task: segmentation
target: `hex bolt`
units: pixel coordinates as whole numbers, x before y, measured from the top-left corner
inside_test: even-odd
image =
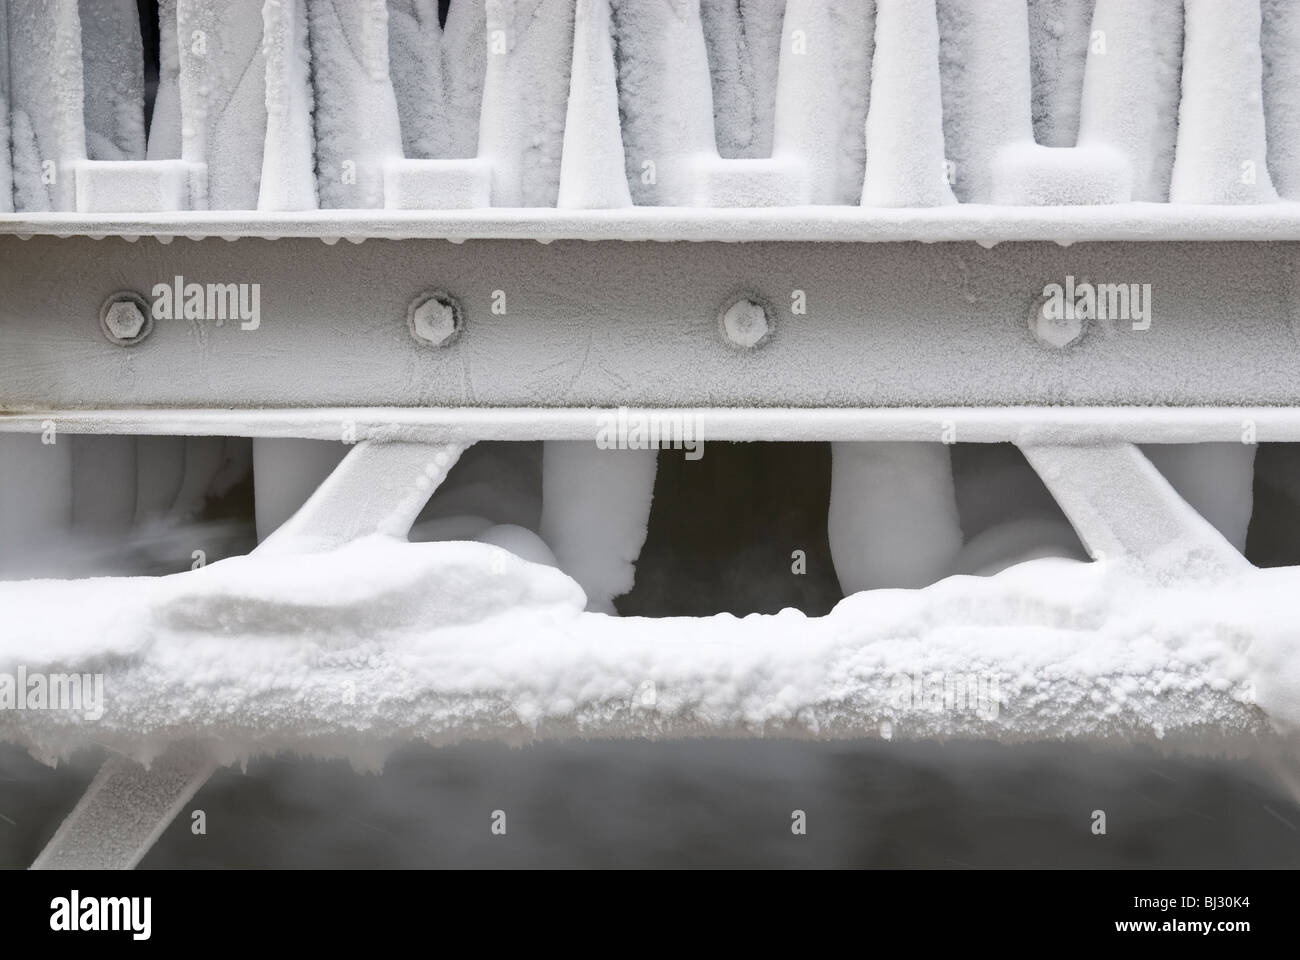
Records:
[[[1081,341],[1085,332],[1084,319],[1075,314],[1071,317],[1058,319],[1046,316],[1046,308],[1051,299],[1045,295],[1035,299],[1031,306],[1029,317],[1030,330],[1038,341],[1045,346],[1060,350],[1066,349]]]
[[[102,332],[109,341],[120,346],[134,346],[150,335],[153,325],[151,310],[144,298],[130,291],[122,291],[112,295],[105,300],[100,310],[99,319]]]
[[[729,301],[719,313],[719,327],[724,340],[732,347],[743,350],[756,349],[772,337],[774,326],[774,313],[768,301],[750,294],[745,294]]]
[[[454,297],[444,292],[437,291],[422,294],[415,298],[408,309],[408,327],[413,338],[422,345],[442,348],[448,346],[461,334],[464,324],[464,314],[460,302]]]

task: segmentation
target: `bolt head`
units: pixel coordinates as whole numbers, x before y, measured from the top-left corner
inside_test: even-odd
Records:
[[[1050,299],[1042,297],[1036,299],[1032,306],[1029,319],[1030,329],[1037,340],[1044,345],[1059,350],[1066,349],[1081,340],[1085,332],[1084,320],[1076,315],[1072,318],[1058,318],[1046,316],[1046,309]]]
[[[125,292],[111,295],[101,307],[100,316],[101,329],[110,342],[123,346],[130,346],[140,342],[151,332],[152,326],[151,312],[143,298],[133,293]]]
[[[408,326],[413,337],[422,344],[437,347],[447,346],[457,338],[463,328],[463,314],[459,303],[455,298],[443,293],[424,294],[414,300],[408,312]]]
[[[732,301],[719,313],[719,323],[723,337],[730,345],[739,349],[754,349],[770,339],[773,329],[773,315],[770,306],[760,298],[746,295]]]

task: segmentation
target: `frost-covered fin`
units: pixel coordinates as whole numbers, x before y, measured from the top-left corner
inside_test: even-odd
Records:
[[[396,99],[389,73],[388,16],[385,0],[307,0],[315,102],[317,188],[322,208],[379,208],[384,206],[384,162],[403,158],[401,132]]]
[[[219,5],[199,0],[178,0],[179,62],[182,126],[182,159],[197,166],[191,201],[194,209],[256,209],[267,123],[265,59],[262,48],[262,0],[227,0]]]
[[[1157,128],[1156,61],[1153,40],[1154,33],[1153,4],[1159,0],[1096,0],[1080,117],[1079,146],[1105,145],[1117,150],[1126,157],[1131,173],[1131,200],[1158,201],[1161,194],[1153,188],[1154,151]]]
[[[573,42],[574,0],[490,0],[487,6],[487,61],[477,155],[491,166],[493,207],[555,207],[558,195]]]
[[[205,748],[189,743],[174,744],[148,766],[118,756],[110,759],[103,764],[87,791],[34,862],[31,869],[102,870],[127,870],[135,867],[183,807],[210,776],[216,765]]]
[[[486,67],[486,4],[480,0],[459,0],[450,6],[442,33],[440,60],[443,72],[443,89],[447,119],[449,125],[447,158],[471,158],[477,156],[479,124]]]
[[[1275,201],[1277,196],[1269,173],[1262,86],[1261,15],[1259,0],[1185,0],[1186,34],[1177,150],[1169,199],[1174,203],[1243,204]]]
[[[442,29],[439,22],[437,0],[387,0],[390,72],[399,114],[404,154],[407,159],[428,159],[449,157],[448,144],[451,134],[445,108],[444,81],[441,53]]]
[[[11,154],[10,123],[9,65],[8,59],[7,2],[0,2],[0,214],[13,212],[13,184]]]
[[[72,446],[69,437],[50,434],[44,439],[54,439],[54,443],[44,443],[42,435],[4,434],[0,436],[0,579],[43,572],[32,568],[32,556],[51,543],[59,542],[70,526],[72,517]]]
[[[773,139],[773,158],[801,163],[805,169],[808,194],[803,203],[832,204],[840,202],[839,176],[843,146],[837,135],[841,128],[841,82],[836,44],[837,22],[830,5],[816,0],[789,0],[783,25]]]
[[[723,158],[746,159],[766,158],[771,154],[773,145],[773,121],[783,16],[787,0],[701,0],[700,8],[710,66],[716,133],[719,152]]]
[[[353,448],[296,513],[257,548],[259,552],[288,553],[331,549],[358,538],[377,533],[403,538],[431,495],[440,485],[465,448],[462,444],[363,441]]]
[[[698,0],[613,0],[628,178],[637,205],[690,205],[695,202],[700,163],[716,163],[719,157],[715,135],[710,73]]]
[[[962,545],[949,448],[941,443],[901,442],[837,442],[832,444],[832,474],[828,525],[829,545],[838,580],[845,595],[876,588],[921,588],[943,577]]]
[[[1149,459],[1135,445],[1124,443],[1077,445],[1024,443],[1019,446],[1067,516],[1088,552],[1096,559],[1134,558],[1158,573],[1185,574],[1232,572],[1246,565],[1245,560],[1212,525],[1185,502]]]
[[[77,0],[32,0],[8,4],[8,37],[14,205],[19,212],[68,211],[75,210],[75,165],[86,158],[83,100],[84,96],[80,20]]]
[[[90,160],[143,160],[145,155],[143,50],[137,0],[80,0],[84,102],[87,153]]]
[[[266,74],[265,105],[267,119],[260,187],[258,193],[258,209],[270,211],[315,209],[318,204],[314,172],[315,149],[312,115],[314,106],[311,79],[306,0],[267,0],[263,8],[263,47]]]
[[[160,38],[158,87],[148,133],[147,160],[180,159],[182,154],[182,128],[180,83],[179,76],[180,38],[177,23],[177,0],[160,0],[158,32]]]
[[[620,125],[616,68],[614,58],[609,0],[576,0],[573,56],[557,205],[562,208],[617,208],[631,206],[632,201],[626,175],[626,161]]]
[[[878,0],[875,50],[872,67],[871,97],[866,129],[867,155],[862,204],[868,206],[903,207],[928,207],[955,203],[945,151],[939,58],[939,37],[935,0]]]
[[[1288,200],[1300,200],[1300,5],[1293,0],[1262,0],[1263,31],[1264,99],[1267,123],[1269,169],[1278,193]]]
[[[1028,7],[1032,79],[1032,114],[1036,141],[1046,147],[1065,148],[1076,146],[1078,137],[1080,108],[1092,13],[1092,0],[1029,0]],[[1171,0],[1176,5],[1181,0]]]
[[[634,584],[636,561],[645,542],[657,468],[657,450],[605,449],[590,441],[547,441],[543,448],[543,499],[540,531],[563,571],[577,581],[587,595],[587,610],[615,614],[614,599],[630,591]]]
[[[1026,0],[938,0],[941,46],[944,134],[954,192],[963,203],[997,203],[994,166],[999,153],[1016,144],[1033,144],[1031,76],[1028,19]]]

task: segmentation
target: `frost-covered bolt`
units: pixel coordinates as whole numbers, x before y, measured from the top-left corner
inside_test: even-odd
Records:
[[[719,325],[723,337],[731,346],[742,349],[754,349],[766,342],[771,337],[773,329],[773,312],[769,304],[760,298],[750,295],[746,295],[729,302],[719,313]]]
[[[102,305],[99,316],[101,328],[105,336],[110,342],[122,346],[130,346],[138,343],[148,336],[152,329],[151,311],[146,301],[138,295],[130,292],[120,292],[112,295]]]
[[[412,336],[421,344],[437,347],[446,347],[458,337],[463,327],[463,312],[459,302],[453,297],[441,291],[419,295],[412,303],[408,311],[408,325]]]
[[[1044,345],[1057,349],[1066,349],[1081,340],[1084,334],[1084,320],[1074,311],[1065,311],[1069,315],[1059,318],[1048,315],[1048,305],[1053,302],[1051,297],[1043,296],[1036,299],[1031,306],[1029,324],[1031,331],[1037,340]]]

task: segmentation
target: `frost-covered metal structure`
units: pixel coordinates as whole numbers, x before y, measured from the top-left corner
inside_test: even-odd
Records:
[[[156,86],[150,94],[135,0],[4,0],[0,8],[0,567],[88,516],[108,530],[183,508],[248,474],[248,452],[220,438],[251,437],[261,543],[251,556],[171,578],[1,583],[0,666],[112,665],[111,708],[93,727],[60,713],[0,713],[0,734],[51,758],[89,738],[119,751],[37,864],[132,866],[218,761],[282,747],[363,757],[405,738],[734,735],[1168,738],[1191,745],[1268,737],[1300,717],[1294,570],[1257,571],[1242,558],[1254,443],[1300,440],[1297,256],[1300,220],[1300,6],[1281,0],[486,0],[453,1],[444,23],[434,0],[161,0]],[[846,598],[831,615],[618,621],[612,601],[631,586],[655,482],[654,451],[597,449],[601,430],[619,410],[625,419],[689,418],[709,441],[818,440],[834,444],[831,548]],[[1008,533],[992,579],[945,579],[960,548],[948,450],[953,442],[1018,444],[1095,562]],[[406,544],[407,531],[465,446],[481,440],[545,440],[540,528]],[[912,712],[891,682],[901,674],[971,672],[993,675],[1019,705],[998,715]],[[304,439],[345,441],[348,455],[298,455]]]

